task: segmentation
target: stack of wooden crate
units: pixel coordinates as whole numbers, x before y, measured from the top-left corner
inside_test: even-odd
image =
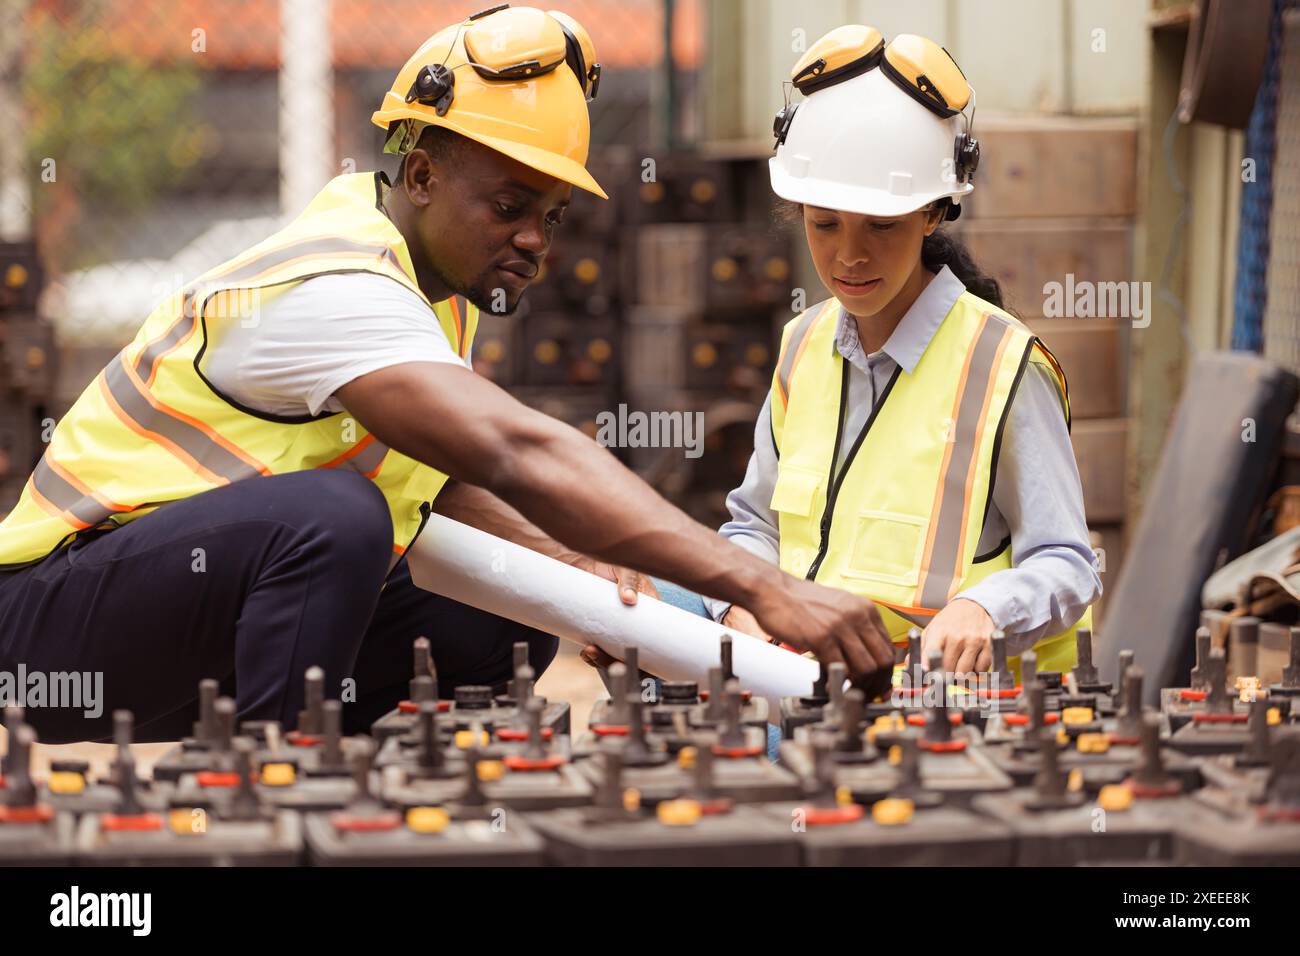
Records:
[[[1126,360],[1130,329],[1150,320],[1150,286],[1142,290],[1146,319],[1134,316],[1131,301],[1128,315],[1047,314],[1056,311],[1045,286],[1060,282],[1063,293],[1084,283],[1129,283],[1134,281],[1133,234],[1136,211],[1137,125],[1126,118],[1027,117],[982,121],[979,132],[984,158],[976,176],[976,188],[955,226],[970,248],[977,264],[1001,281],[1006,304],[1036,331],[1060,361],[1068,379],[1073,414],[1072,437],[1078,461],[1088,521],[1103,567],[1103,587],[1113,591],[1122,565],[1126,480]]]

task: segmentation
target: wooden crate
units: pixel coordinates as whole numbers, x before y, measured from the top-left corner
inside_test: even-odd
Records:
[[[967,244],[976,263],[985,271],[1000,281],[1006,306],[1024,318],[1044,317],[1047,298],[1045,287],[1049,283],[1060,283],[1064,294],[1071,274],[1074,282],[1115,283],[1133,281],[1132,258],[1132,226],[1128,221],[1091,218],[1080,220],[974,220],[960,227],[958,234]],[[1143,289],[1147,319],[1151,304]],[[1099,320],[1104,317],[1094,315],[1080,318]]]
[[[1032,330],[1040,336],[1061,365],[1065,373],[1070,393],[1071,413],[1073,420],[1121,417],[1125,410],[1125,387],[1122,358],[1122,325],[1119,321],[1096,319],[1032,319],[1028,323]]]
[[[1078,463],[1087,519],[1090,525],[1119,523],[1125,519],[1125,462],[1127,431],[1127,419],[1116,419],[1077,420],[1072,427],[1071,438]]]
[[[1133,217],[1136,213],[1137,123],[1127,119],[1032,116],[986,118],[976,125],[975,133],[981,144],[981,161],[974,178],[975,190],[963,203],[963,218],[1097,216]]]

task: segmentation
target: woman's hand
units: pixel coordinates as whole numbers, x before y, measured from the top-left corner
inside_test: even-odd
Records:
[[[736,605],[732,605],[719,622],[725,626],[768,642],[772,641],[771,637],[758,623],[752,613]]]
[[[569,562],[572,566],[615,582],[622,602],[630,606],[636,604],[638,592],[656,598],[660,596],[650,577],[628,568],[613,565],[584,556],[579,556]],[[592,666],[606,668],[617,661],[613,657],[596,645],[592,644],[584,647],[580,654],[582,660]]]
[[[992,665],[991,640],[994,623],[986,610],[974,601],[959,598],[948,603],[931,621],[924,631],[922,641],[923,653],[927,658],[932,650],[942,651],[944,669],[951,675],[987,671]]]

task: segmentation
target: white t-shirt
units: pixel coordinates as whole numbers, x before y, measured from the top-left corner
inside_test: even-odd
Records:
[[[445,362],[470,367],[456,353],[431,310],[417,295],[392,279],[368,272],[315,277],[285,289],[263,290],[256,312],[246,319],[233,319],[223,324],[222,341],[211,340],[200,366],[211,383],[232,399],[259,411],[280,415],[313,415],[344,410],[334,393],[353,379],[388,366],[415,361]]]

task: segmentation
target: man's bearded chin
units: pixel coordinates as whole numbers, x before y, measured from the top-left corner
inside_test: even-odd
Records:
[[[514,313],[522,300],[523,292],[517,293],[512,301],[509,292],[499,285],[492,285],[485,275],[470,284],[462,294],[482,312],[498,315],[510,315]]]
[[[516,311],[522,299],[522,292],[511,301],[508,291],[499,285],[493,285],[489,278],[490,271],[481,275],[467,284],[445,273],[435,264],[431,264],[430,269],[438,280],[445,286],[452,289],[455,294],[463,296],[482,312],[500,315],[511,315]]]

